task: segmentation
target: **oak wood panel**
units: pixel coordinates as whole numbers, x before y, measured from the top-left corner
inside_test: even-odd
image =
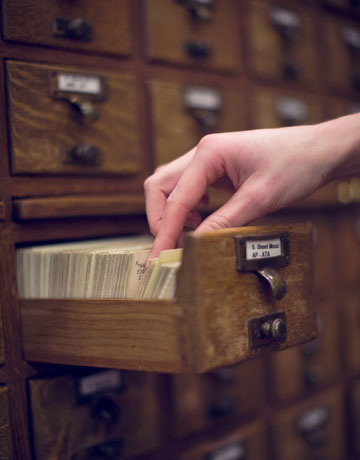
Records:
[[[287,0],[275,1],[251,0],[247,2],[248,11],[247,24],[248,39],[247,44],[248,48],[247,53],[249,66],[252,72],[260,77],[281,79],[284,78],[282,71],[282,66],[284,63],[284,55],[280,35],[272,24],[270,18],[272,8],[276,7],[280,7],[290,11],[298,15],[301,21],[300,32],[298,37],[291,46],[291,61],[298,67],[298,77],[293,80],[299,83],[314,84],[317,80],[317,64],[316,43],[316,24],[313,15],[312,9],[295,2],[285,1]]]
[[[340,342],[337,312],[333,304],[327,303],[317,308],[318,312],[319,336],[313,342],[309,343],[271,355],[272,374],[274,395],[277,400],[284,402],[301,397],[304,394],[313,392],[324,386],[336,381],[340,375],[340,353],[339,346]]]
[[[153,370],[167,372],[177,372],[184,369],[181,353],[177,323],[181,314],[173,301],[128,301],[110,300],[106,301],[74,299],[70,302],[65,300],[50,299],[44,300],[21,300],[22,318],[22,329],[25,358],[30,361],[49,362],[100,367],[110,367],[122,369]]]
[[[57,0],[4,0],[3,5],[4,34],[6,40],[25,43],[38,44],[69,49],[119,54],[129,54],[132,48],[131,39],[130,20],[131,2],[127,0],[107,0],[106,7],[101,7],[96,0],[78,0],[74,2],[67,0],[63,1]],[[92,40],[88,42],[75,39],[54,36],[52,32],[52,24],[55,17],[71,21],[80,18],[84,19],[92,28]]]
[[[360,94],[358,97],[354,96],[348,99],[344,98],[331,98],[329,102],[329,110],[330,118],[335,118],[339,117],[360,111]]]
[[[338,460],[346,457],[344,446],[344,424],[343,405],[341,389],[337,387],[332,390],[324,392],[314,398],[304,400],[296,405],[291,406],[281,411],[274,417],[272,425],[274,435],[275,449],[275,458],[278,460],[302,460],[306,458],[324,457],[330,460]],[[329,418],[324,424],[323,431],[325,437],[322,444],[312,444],[307,442],[305,437],[297,429],[297,420],[308,411],[317,408],[324,408],[328,410]]]
[[[197,144],[204,134],[199,123],[185,106],[183,97],[183,93],[186,88],[197,87],[201,87],[200,85],[187,82],[182,84],[173,81],[153,80],[148,85],[151,101],[152,127],[155,162],[157,166],[171,161],[185,153]],[[246,125],[245,116],[245,105],[243,101],[243,96],[235,89],[225,88],[218,85],[212,87],[220,93],[222,100],[222,104],[214,130],[218,132],[231,131],[239,131],[245,129]]]
[[[341,18],[334,18],[333,16],[327,15],[325,18],[324,31],[326,48],[332,52],[327,53],[327,65],[326,80],[332,88],[343,90],[352,91],[359,88],[355,86],[354,77],[359,78],[360,72],[360,62],[359,58],[352,58],[349,50],[342,36],[343,29],[349,27],[360,33],[360,27],[357,21],[346,20]]]
[[[239,33],[240,25],[239,21],[240,15],[237,0],[217,0],[209,20],[194,19],[185,6],[173,1],[163,0],[143,0],[147,33],[146,40],[146,52],[148,57],[153,60],[158,60],[188,65],[192,67],[231,70],[236,70],[239,66],[240,58]],[[193,42],[210,47],[209,57],[198,58],[189,56],[185,48],[187,42]]]
[[[1,201],[0,204],[0,220],[5,220],[6,216],[6,209],[5,202]]]
[[[360,300],[358,294],[354,293],[355,294],[343,294],[340,303],[340,308],[342,321],[342,325],[344,333],[343,335],[345,344],[345,358],[347,369],[351,375],[355,375],[360,372]]]
[[[10,113],[10,124],[12,169],[12,173],[65,173],[90,174],[103,172],[129,174],[140,172],[140,150],[138,130],[136,86],[132,78],[127,75],[118,75],[96,70],[68,68],[8,61],[7,66]],[[99,112],[99,119],[95,121],[87,120],[73,109],[68,102],[52,98],[49,89],[51,71],[73,72],[100,75],[104,77],[106,94],[104,102],[95,102]],[[84,165],[65,162],[65,152],[77,145],[91,144],[101,150],[101,161],[100,165]]]
[[[128,195],[98,195],[51,197],[17,199],[13,201],[13,215],[15,219],[21,220],[44,219],[66,217],[114,215],[120,215],[143,214],[145,211],[145,199],[143,195]]]
[[[199,443],[180,455],[177,460],[197,460],[207,458],[245,458],[248,460],[267,460],[269,457],[269,453],[266,444],[266,430],[261,422],[246,425],[240,428],[231,431],[226,435],[221,438],[218,436]],[[234,449],[231,449],[232,444],[236,445],[236,443],[240,443],[246,456],[242,457],[237,457],[231,456],[230,452],[234,453]],[[230,448],[227,454],[226,448],[228,445]],[[240,446],[238,453],[242,452],[241,447]],[[215,457],[209,457],[212,453]],[[223,457],[221,456],[220,451],[223,453]],[[215,456],[217,452],[218,457]]]
[[[265,376],[264,363],[262,359],[256,359],[233,366],[199,376],[186,374],[177,375],[173,377],[173,387],[175,406],[175,433],[179,438],[194,432],[209,429],[212,425],[221,426],[228,420],[237,417],[252,414],[261,408],[265,401]]]
[[[91,458],[91,448],[108,442],[117,441],[121,443],[118,447],[119,454],[115,458],[122,458],[152,450],[158,446],[159,439],[159,415],[156,403],[156,391],[154,375],[147,373],[135,373],[127,372],[122,375],[124,388],[111,391],[98,391],[82,401],[79,399],[77,386],[82,376],[68,375],[51,378],[43,378],[30,380],[29,384],[35,451],[37,460],[47,459],[60,460],[74,458],[81,460]]]
[[[254,87],[252,90],[251,107],[253,123],[253,127],[258,129],[267,128],[274,128],[288,125],[287,120],[283,120],[276,106],[278,100],[285,99],[297,101],[306,106],[307,113],[301,124],[314,124],[323,121],[323,113],[321,104],[319,98],[311,94],[295,92],[283,89]]]
[[[0,388],[0,460],[9,460],[13,458],[12,453],[12,447],[11,432],[9,416],[8,397],[8,391],[6,387],[2,386]]]

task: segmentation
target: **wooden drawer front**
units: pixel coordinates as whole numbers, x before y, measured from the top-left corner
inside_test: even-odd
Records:
[[[343,316],[343,322],[345,334],[344,335],[346,351],[346,361],[349,372],[354,375],[360,372],[360,305],[359,294],[351,296],[344,296],[343,300],[340,304],[341,312]]]
[[[339,336],[337,314],[335,307],[330,304],[324,304],[319,309],[318,314],[319,334],[318,338],[313,341],[295,348],[285,350],[271,356],[271,360],[274,394],[275,398],[281,401],[287,401],[301,396],[304,392],[308,392],[316,390],[321,387],[334,381],[340,375]]]
[[[360,379],[356,379],[352,384],[349,390],[348,399],[349,423],[349,427],[352,451],[355,455],[354,459],[355,458],[359,458],[360,454]]]
[[[11,41],[45,45],[71,49],[84,50],[104,53],[129,54],[131,50],[130,15],[130,2],[126,0],[107,0],[106,7],[101,7],[96,0],[78,0],[74,2],[70,0],[61,1],[57,0],[3,0],[4,39]]]
[[[356,11],[359,11],[360,7],[360,3],[359,0],[325,0],[325,3],[331,6],[344,9]]]
[[[194,447],[178,457],[178,460],[220,460],[224,459],[249,460],[268,460],[265,429],[263,425],[254,423],[247,425],[240,429],[234,431],[225,437],[210,440],[205,442],[199,443]]]
[[[245,128],[244,113],[244,104],[242,96],[234,90],[223,89],[219,88],[202,87],[197,84],[183,84],[161,81],[151,81],[149,87],[151,101],[155,156],[156,165],[166,163],[185,153],[197,144],[201,137],[211,132],[241,130]],[[198,89],[200,97],[206,97],[207,91],[210,91],[209,96],[213,95],[221,101],[217,110],[205,110],[201,113],[186,106],[186,92]],[[204,115],[202,120],[200,115]]]
[[[37,460],[49,459],[60,460],[74,458],[79,459],[123,458],[121,457],[146,451],[157,448],[158,436],[158,416],[155,397],[154,375],[142,373],[131,373],[121,374],[122,381],[118,389],[114,389],[117,383],[117,377],[107,373],[120,371],[102,371],[100,374],[78,378],[67,376],[31,380],[29,384],[30,392],[34,447]],[[113,390],[102,390],[107,387]],[[105,457],[107,451],[109,456]]]
[[[356,98],[347,99],[339,98],[332,98],[330,102],[329,113],[331,118],[335,118],[351,114],[360,112],[360,97]]]
[[[327,54],[327,77],[329,82],[332,87],[347,90],[360,90],[360,27],[358,22],[345,20],[335,17],[325,17],[326,48],[332,52]]]
[[[147,35],[146,39],[147,55],[150,59],[201,67],[216,68],[229,70],[237,68],[240,60],[239,51],[239,9],[237,0],[216,0],[202,3],[213,4],[207,19],[199,17],[196,11],[191,12],[191,5],[202,2],[192,2],[172,0],[143,0],[146,13],[146,21]],[[207,6],[200,8],[204,11]]]
[[[322,121],[322,108],[319,99],[315,96],[302,94],[276,89],[254,88],[252,96],[252,116],[254,128],[273,128],[285,126],[308,124],[313,124]]]
[[[176,436],[184,436],[193,432],[203,430],[216,423],[221,424],[227,419],[252,412],[260,407],[264,401],[265,390],[264,386],[265,378],[262,359],[258,359],[227,368],[220,369],[211,373],[199,376],[185,374],[174,376],[175,418],[175,430]]]
[[[84,69],[66,68],[17,62],[7,62],[8,90],[10,113],[10,121],[12,173],[78,173],[87,175],[93,173],[136,173],[140,169],[139,162],[140,150],[138,137],[136,92],[133,80],[127,76],[111,74]],[[62,88],[75,87],[79,92],[62,91],[53,95],[53,88],[58,88],[55,80],[63,78]],[[99,92],[98,76],[102,77],[104,95],[95,94],[81,94],[82,86],[89,92]]]
[[[0,390],[0,456],[1,460],[9,460],[13,458],[12,451],[12,445],[10,423],[9,417],[8,396],[8,392],[7,387],[1,385]]]
[[[2,314],[0,310],[0,365],[5,362],[5,351],[4,344],[3,327]]]
[[[306,83],[314,83],[317,78],[316,49],[314,45],[315,41],[315,24],[311,9],[302,7],[294,2],[253,0],[247,2],[248,12],[248,48],[249,64],[253,73],[265,78],[273,78]]]
[[[342,396],[339,390],[335,389],[322,394],[312,399],[307,400],[301,403],[283,410],[276,415],[272,426],[276,452],[275,458],[278,460],[306,460],[320,458],[325,458],[328,460],[340,460],[345,458],[344,445],[344,422]]]

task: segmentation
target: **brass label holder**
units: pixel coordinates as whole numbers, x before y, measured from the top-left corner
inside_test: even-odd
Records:
[[[236,269],[240,272],[252,272],[256,273],[266,280],[271,288],[275,298],[279,300],[283,298],[287,291],[286,283],[282,276],[277,273],[276,269],[286,266],[290,263],[289,234],[286,232],[273,234],[252,236],[246,237],[238,235],[235,236]]]

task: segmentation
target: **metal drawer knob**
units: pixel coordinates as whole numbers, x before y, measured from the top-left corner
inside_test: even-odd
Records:
[[[185,44],[185,50],[187,55],[194,58],[199,59],[205,59],[209,57],[211,53],[211,48],[208,44],[201,42],[196,42],[190,41]]]
[[[286,324],[284,320],[280,318],[277,318],[272,321],[270,320],[263,323],[260,328],[260,333],[263,337],[272,338],[278,340],[282,340],[286,338],[287,329],[286,328]]]
[[[87,166],[97,166],[100,162],[101,152],[97,147],[90,144],[85,144],[81,145],[77,145],[70,149],[67,156],[66,163],[70,163]]]
[[[72,20],[68,20],[61,18],[55,18],[53,22],[53,35],[65,38],[87,42],[91,41],[92,37],[92,26],[86,22],[83,18],[76,18]]]

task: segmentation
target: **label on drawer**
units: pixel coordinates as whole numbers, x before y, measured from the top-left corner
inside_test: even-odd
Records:
[[[275,238],[270,240],[266,240],[246,241],[246,260],[253,260],[262,259],[281,256],[282,255],[281,238]]]
[[[245,459],[245,447],[243,441],[237,441],[226,445],[219,448],[210,453],[207,457],[208,460],[238,460]]]
[[[57,91],[71,92],[92,95],[100,95],[102,92],[102,81],[100,77],[95,75],[90,75],[71,73],[66,73],[59,72],[57,75]]]
[[[299,16],[294,12],[290,10],[278,7],[274,7],[271,11],[270,15],[272,23],[275,25],[282,27],[292,28],[296,29],[300,27],[301,23]]]
[[[209,88],[193,87],[189,87],[184,90],[183,96],[184,100],[184,104],[187,108],[192,109],[198,109],[214,111],[220,110],[222,104],[222,100],[221,95],[217,90]]]
[[[343,27],[341,31],[341,34],[344,41],[348,46],[355,49],[360,50],[360,30],[350,27]]]
[[[83,377],[79,379],[78,384],[78,391],[79,395],[83,397],[89,396],[96,393],[113,390],[118,390],[122,388],[123,382],[122,375],[121,371],[115,370],[108,370],[106,371],[100,372]]]

